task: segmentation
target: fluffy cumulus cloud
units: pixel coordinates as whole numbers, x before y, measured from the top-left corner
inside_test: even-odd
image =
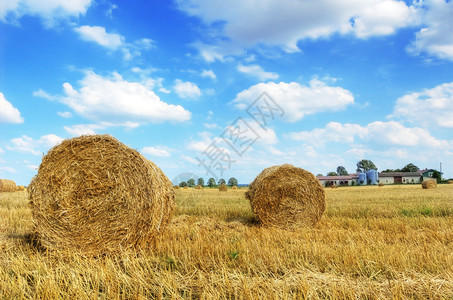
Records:
[[[295,82],[287,83],[283,82],[277,83],[272,82],[256,84],[238,94],[233,102],[238,109],[245,109],[251,104],[265,91],[272,99],[284,112],[283,118],[290,122],[294,122],[300,120],[306,115],[328,111],[336,111],[344,109],[345,107],[354,103],[354,98],[351,92],[340,87],[335,87],[329,86],[325,83],[316,79],[312,79],[307,87]]]
[[[447,128],[453,128],[453,82],[442,84],[431,89],[424,90],[423,92],[414,93],[403,96],[397,100],[393,113],[390,117],[397,118],[401,118],[410,123],[423,125],[424,126],[435,126]]]
[[[392,146],[413,147],[422,146],[428,148],[447,148],[451,143],[447,141],[437,139],[430,134],[428,130],[418,127],[406,127],[395,121],[384,122],[380,121],[376,121],[363,126],[356,124],[343,124],[335,122],[330,122],[323,128],[317,128],[311,131],[294,132],[289,134],[289,137],[294,140],[301,141],[306,144],[312,144],[317,146],[321,146],[329,142],[350,144],[359,143]]]
[[[179,97],[185,99],[196,99],[200,97],[201,96],[201,92],[199,88],[196,84],[192,82],[184,81],[177,79],[175,82],[174,90]]]
[[[263,70],[261,66],[257,65],[247,65],[247,66],[240,64],[237,68],[239,72],[245,73],[258,78],[258,79],[262,81],[279,79],[278,78],[278,74],[271,72],[267,72]]]
[[[13,106],[9,101],[7,101],[3,93],[0,92],[0,123],[23,123],[24,121],[18,109]]]
[[[0,20],[3,21],[15,20],[25,15],[40,16],[45,22],[45,24],[50,26],[54,24],[56,20],[69,18],[70,17],[76,17],[85,14],[87,10],[94,1],[90,0],[74,0],[70,1],[62,0],[2,0],[0,3]]]
[[[215,74],[212,70],[208,70],[204,69],[204,71],[203,69],[200,75],[205,78],[209,78],[215,81],[217,78]]]
[[[123,54],[124,58],[128,60],[141,55],[142,50],[148,50],[153,47],[153,41],[147,38],[143,38],[135,41],[132,43],[126,43],[125,39],[122,35],[115,33],[108,33],[104,27],[98,26],[90,26],[84,25],[73,29],[79,35],[82,40],[95,43],[110,50],[120,50]]]
[[[152,156],[163,157],[167,157],[171,156],[170,152],[164,147],[143,147],[141,151],[142,153],[151,155]]]
[[[344,34],[352,34],[359,38],[365,38],[391,34],[400,28],[413,25],[417,17],[416,9],[402,1],[392,0],[357,0],[351,1],[331,0],[317,1],[281,0],[271,0],[258,3],[252,0],[235,0],[231,1],[211,0],[178,0],[178,8],[190,15],[199,17],[205,24],[216,26],[220,23],[224,24],[221,33],[232,42],[214,45],[195,45],[206,60],[224,59],[225,51],[229,47],[230,52],[238,52],[232,44],[243,47],[250,47],[260,44],[277,45],[289,52],[298,51],[297,41],[304,39],[325,38],[337,33]]]
[[[423,26],[417,34],[415,39],[408,49],[411,53],[418,54],[423,52],[437,57],[443,59],[453,60],[453,9],[453,1],[435,0],[427,0],[429,1],[424,1],[425,7],[420,8],[420,13],[423,25]]]
[[[54,134],[49,134],[43,136],[36,140],[24,134],[22,137],[12,139],[7,147],[9,150],[14,151],[25,153],[30,153],[35,155],[39,155],[46,151],[52,147],[60,143],[64,139]]]
[[[79,82],[80,88],[76,89],[68,82],[63,84],[64,95],[58,97],[59,101],[63,103],[73,110],[77,114],[88,119],[100,122],[107,122],[118,124],[157,123],[166,121],[177,122],[188,121],[191,117],[191,113],[179,105],[169,104],[163,101],[151,90],[146,86],[138,82],[133,82],[125,80],[119,74],[115,73],[109,77],[104,77],[93,72],[87,71],[84,78]]]
[[[73,29],[80,35],[81,39],[87,41],[94,42],[104,47],[112,49],[116,49],[122,45],[124,41],[124,37],[118,34],[114,33],[107,33],[105,28],[100,26],[81,26]]]

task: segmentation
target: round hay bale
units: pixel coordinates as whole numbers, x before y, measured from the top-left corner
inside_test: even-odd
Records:
[[[331,187],[333,189],[337,188],[337,185],[336,184],[332,184]]]
[[[183,189],[189,189],[189,186],[184,186]]]
[[[203,187],[201,185],[197,185],[196,184],[195,189],[202,189]]]
[[[155,242],[155,237],[163,231],[171,219],[175,197],[171,182],[159,168],[136,151],[128,147],[109,135],[90,135],[65,140],[60,144],[52,148],[43,158],[37,174],[28,187],[30,204],[32,211],[35,238],[45,247],[52,250],[74,250],[90,255],[112,253],[134,248],[147,248]]]
[[[220,191],[224,192],[228,191],[228,188],[226,184],[221,184],[221,186],[220,184],[218,188],[219,190]]]
[[[453,184],[453,180],[448,180],[448,184]]]
[[[270,167],[263,170],[250,185],[248,190],[245,195],[250,202],[254,213],[262,224],[284,228],[288,228],[307,227],[312,226],[319,221],[326,208],[325,195],[324,188],[312,173],[300,168],[295,167],[289,164]]]
[[[422,188],[425,189],[433,189],[437,187],[437,184],[436,180],[426,180],[422,182]]]
[[[12,180],[4,179],[0,179],[0,192],[14,192],[17,190],[15,182]]]
[[[383,183],[379,183],[378,185],[379,187],[383,187],[385,185]]]
[[[175,189],[179,189],[180,188],[179,185],[174,185],[173,188]]]
[[[233,190],[237,190],[239,188],[237,186],[233,186],[232,188]]]

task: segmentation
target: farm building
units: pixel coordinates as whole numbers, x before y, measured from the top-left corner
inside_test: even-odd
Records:
[[[358,174],[349,174],[351,175],[341,176],[318,176],[316,177],[324,187],[326,187],[334,185],[339,186],[343,186],[358,185]]]
[[[425,180],[433,178],[434,169],[423,169],[425,170],[420,170],[416,172],[383,172],[379,173],[379,183],[388,184],[419,184]]]

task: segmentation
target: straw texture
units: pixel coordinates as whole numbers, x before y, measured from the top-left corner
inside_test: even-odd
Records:
[[[171,182],[159,168],[136,151],[128,147],[109,135],[89,135],[66,140],[53,148],[44,156],[37,174],[28,188],[35,235],[44,247],[54,250],[75,250],[94,255],[115,252],[131,248],[147,248],[154,240],[155,236],[162,232],[171,219],[174,202],[174,193]]]
[[[18,190],[17,186],[16,188],[16,183],[12,180],[4,179],[0,179],[0,192],[14,192]]]
[[[437,184],[436,180],[426,180],[422,182],[422,188],[425,189],[432,189],[437,188]]]
[[[288,228],[307,227],[312,226],[319,221],[326,207],[324,189],[314,175],[304,169],[298,168],[288,164],[270,167],[263,170],[250,185],[248,190],[245,195],[250,202],[254,213],[262,224],[284,228]]]

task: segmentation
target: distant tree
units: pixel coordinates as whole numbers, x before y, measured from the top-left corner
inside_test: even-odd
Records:
[[[402,171],[400,172],[415,172],[419,171],[419,168],[415,165],[411,163],[408,164],[400,170]]]
[[[204,186],[204,182],[205,183],[203,178],[199,177],[201,178],[198,178],[197,183],[198,185],[203,186]]]
[[[335,172],[331,172],[327,173],[327,176],[335,176],[339,175]]]
[[[217,184],[216,183],[214,178],[209,178],[208,181],[207,185],[210,187],[213,187]]]
[[[218,181],[218,185],[225,184],[226,184],[226,181],[222,178],[221,177]]]
[[[184,181],[180,182],[179,185],[180,187],[184,187],[187,186],[187,183]]]
[[[385,173],[396,172],[392,169],[386,169],[381,172]]]
[[[441,180],[441,173],[436,170],[434,170],[433,173],[432,178],[436,179],[436,180],[438,184]]]
[[[238,182],[236,178],[232,177],[228,180],[228,186],[232,187],[233,186],[237,186],[238,184]]]
[[[195,185],[195,180],[192,178],[191,178],[187,181],[187,185],[190,187],[194,187]]]
[[[324,175],[322,174],[317,174],[316,177],[322,177]]]
[[[349,175],[346,169],[344,169],[346,168],[342,166],[338,166],[337,169],[337,174],[341,176],[345,176]]]
[[[375,165],[371,160],[367,160],[363,159],[357,163],[357,172],[364,172],[368,171],[372,169],[376,170],[378,169]]]

